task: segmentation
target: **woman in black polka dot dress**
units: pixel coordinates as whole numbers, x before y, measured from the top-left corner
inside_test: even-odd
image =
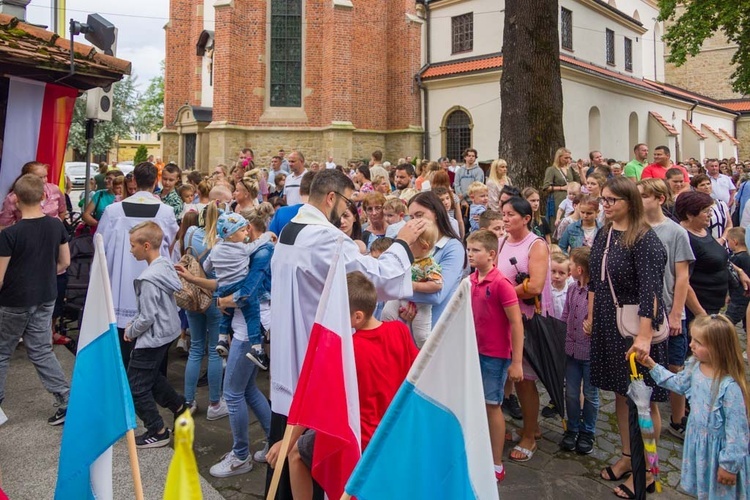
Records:
[[[645,223],[641,198],[634,182],[620,176],[609,181],[601,195],[606,218],[610,223],[599,231],[591,251],[591,267],[590,304],[593,303],[593,314],[591,348],[591,383],[599,389],[616,392],[616,410],[622,443],[622,458],[602,471],[601,477],[614,482],[622,478],[631,470],[627,402],[626,395],[630,380],[630,370],[626,355],[633,351],[639,355],[647,353],[655,360],[666,367],[667,359],[667,341],[651,346],[652,330],[643,326],[635,341],[623,339],[617,328],[615,307],[606,277],[602,281],[602,263],[610,227],[612,232],[606,264],[618,300],[625,304],[639,304],[639,317],[656,319],[648,325],[655,327],[665,319],[662,297],[663,277],[667,260],[666,252],[657,235]],[[652,396],[652,416],[656,428],[660,429],[660,415],[654,402],[667,400],[669,392],[655,385],[645,368],[638,366],[647,384],[654,388]],[[633,486],[630,478],[613,492],[627,499]]]

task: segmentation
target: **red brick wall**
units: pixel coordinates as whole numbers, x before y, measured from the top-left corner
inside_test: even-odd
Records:
[[[200,99],[196,99],[196,93],[201,87],[200,75],[196,75],[196,67],[201,64],[201,58],[197,56],[195,47],[199,35],[203,28],[203,19],[197,15],[197,5],[202,5],[202,0],[170,0],[170,22],[166,29],[165,89],[165,102],[164,125],[169,128],[173,128],[178,109],[185,104],[200,105]]]
[[[420,69],[421,55],[421,24],[407,21],[406,14],[416,15],[415,0],[392,0],[389,4],[387,49],[388,55],[388,78],[390,83],[388,87],[387,110],[387,124],[383,128],[391,130],[403,129],[411,125],[417,125],[421,124],[420,92],[415,84],[414,77]]]
[[[226,121],[233,124],[242,125],[256,124],[263,110],[263,96],[254,94],[255,89],[265,87],[265,65],[259,61],[259,55],[265,60],[266,20],[266,1],[234,1],[234,7],[227,6],[216,9],[215,51],[214,60],[214,84],[213,121]]]
[[[354,9],[334,8],[331,0],[306,0],[303,12],[304,51],[303,100],[308,123],[261,123],[260,118],[264,110],[264,96],[255,90],[266,86],[266,45],[268,22],[268,0],[237,0],[230,6],[219,7],[215,12],[216,26],[215,30],[213,120],[248,126],[327,126],[333,121],[350,121],[359,129],[400,129],[420,123],[420,97],[413,80],[420,63],[420,24],[406,22],[406,13],[415,13],[415,0],[388,0],[354,1]],[[185,103],[200,105],[194,94],[201,89],[201,76],[195,72],[202,62],[195,54],[195,45],[202,28],[203,18],[198,16],[196,6],[203,0],[171,0],[170,11],[171,23],[167,31],[167,45],[165,91],[165,124],[170,125],[175,121],[177,109]]]

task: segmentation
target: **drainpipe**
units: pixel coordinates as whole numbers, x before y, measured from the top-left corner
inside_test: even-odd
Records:
[[[699,104],[700,103],[696,100],[693,100],[693,105],[688,111],[688,120],[692,125],[693,123],[693,114],[694,110]]]
[[[428,89],[422,84],[421,71],[417,78],[417,82],[423,93],[423,112],[424,138],[423,143],[424,151],[423,157],[430,157],[430,145],[429,108],[429,94]],[[423,0],[423,4],[425,9],[426,27],[426,60],[425,69],[429,68],[431,63],[431,33],[430,10],[430,0]]]
[[[423,100],[423,125],[424,130],[423,143],[423,158],[430,157],[430,139],[429,116],[429,94],[428,90],[424,85],[422,80],[421,73],[430,67],[431,59],[431,44],[430,39],[431,29],[429,0],[418,0],[424,7],[425,11],[426,35],[426,63],[416,76],[416,83],[422,92]]]

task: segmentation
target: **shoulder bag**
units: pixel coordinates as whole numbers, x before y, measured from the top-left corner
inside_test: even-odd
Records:
[[[602,261],[601,280],[604,281],[606,272],[606,277],[616,310],[616,321],[618,330],[621,336],[626,339],[634,339],[638,336],[640,329],[640,317],[638,313],[639,304],[623,304],[617,299],[609,272],[607,268],[607,258],[611,240],[612,228],[610,228]],[[662,342],[667,339],[669,332],[668,322],[665,317],[658,329],[654,329],[651,344],[657,344]]]
[[[203,313],[210,307],[212,300],[212,294],[207,290],[187,281],[182,277],[179,278],[183,288],[174,294],[178,307],[187,311]],[[191,274],[202,278],[206,277],[202,267],[201,261],[210,250],[207,248],[198,256],[194,257],[195,251],[191,245],[194,232],[193,232],[184,253],[180,259],[179,264],[186,268]]]

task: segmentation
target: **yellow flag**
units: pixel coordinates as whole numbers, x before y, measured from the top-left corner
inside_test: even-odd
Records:
[[[168,471],[163,500],[203,500],[197,465],[193,451],[194,429],[194,421],[188,409],[175,421],[174,440],[175,452]]]

